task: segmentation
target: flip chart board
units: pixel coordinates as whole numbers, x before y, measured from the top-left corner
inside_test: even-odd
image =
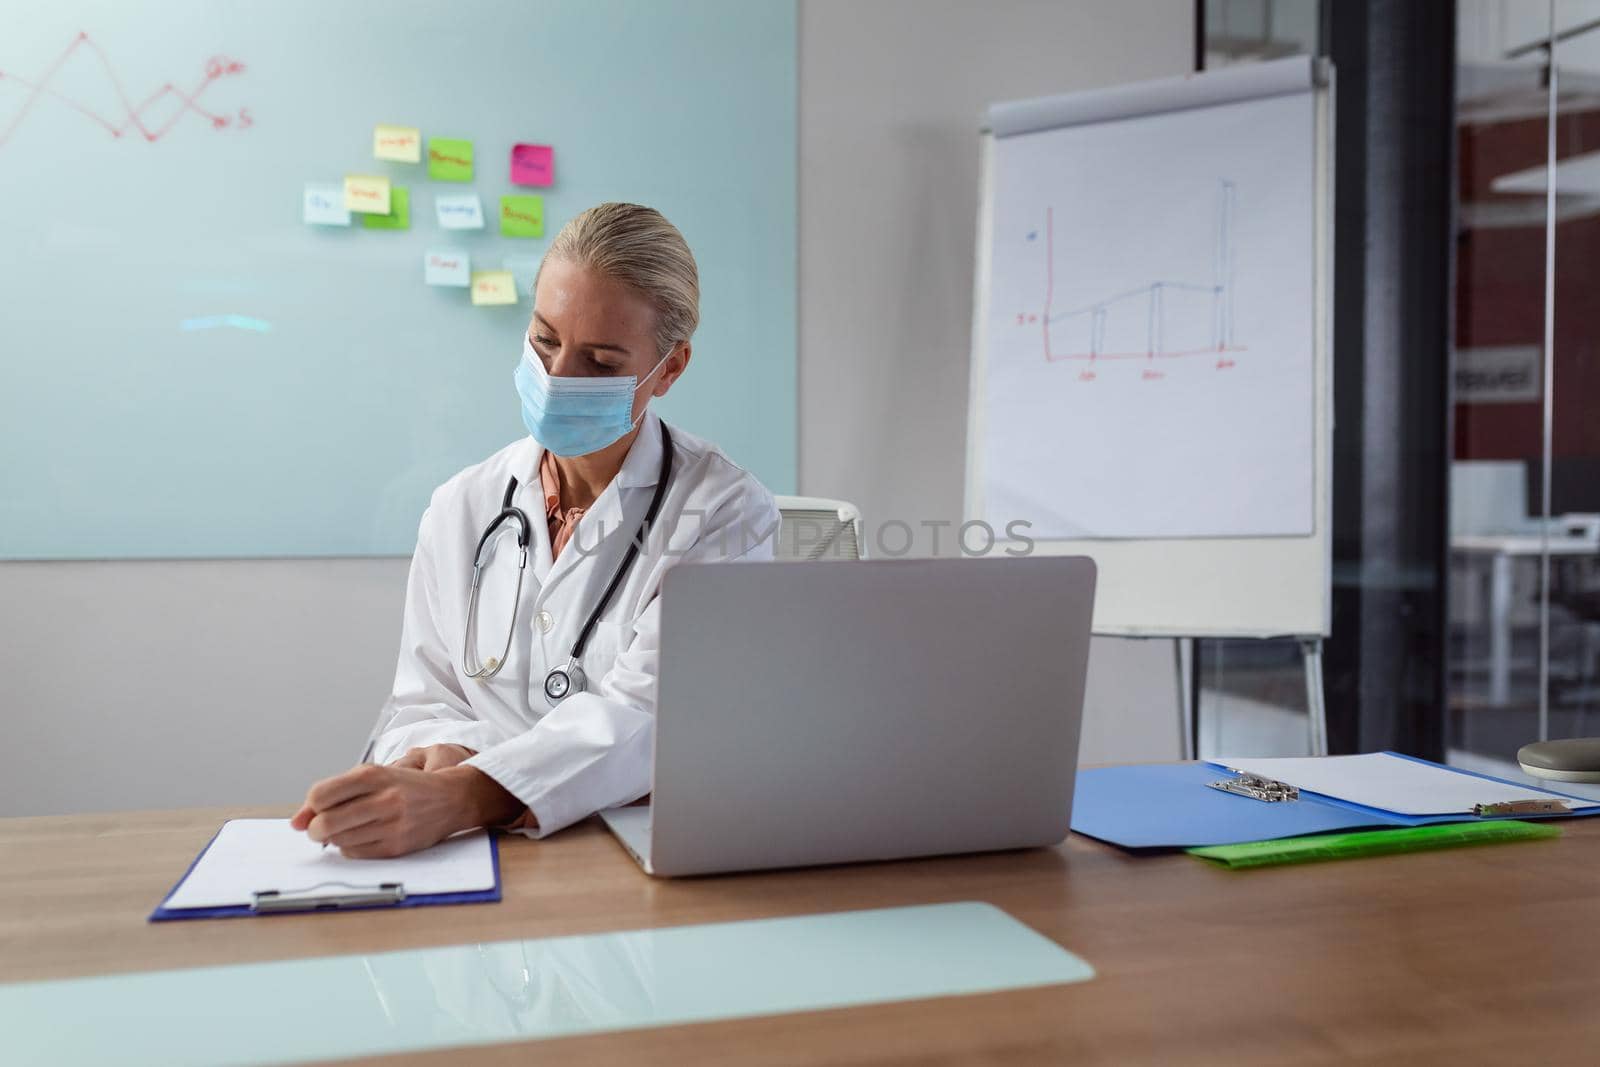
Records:
[[[512,378],[531,307],[524,258],[538,259],[563,224],[594,203],[622,199],[658,207],[684,234],[699,261],[703,312],[689,372],[657,406],[663,417],[716,442],[778,493],[795,483],[795,333],[796,15],[793,1],[677,0],[669,5],[615,0],[478,0],[422,5],[81,0],[13,11],[0,38],[0,231],[11,254],[0,259],[0,558],[76,558],[391,555],[410,553],[420,515],[434,486],[524,434]],[[518,292],[475,303],[470,285],[427,283],[427,253],[457,249],[475,273],[517,258]],[[531,189],[511,179],[513,146],[542,145],[561,157],[538,154],[550,183]],[[513,218],[522,236],[503,236],[499,210],[504,196],[537,196],[541,226]],[[352,215],[342,197],[347,175],[369,194]],[[671,55],[695,57],[679,69],[662,65]]]
[[[1328,345],[1330,177],[1329,67],[1305,57],[1150,83],[992,106],[985,133],[969,420],[967,518],[1032,541],[1036,551],[1092,555],[1101,567],[1094,627],[1100,633],[1193,636],[1319,635],[1328,628],[1331,406]]]

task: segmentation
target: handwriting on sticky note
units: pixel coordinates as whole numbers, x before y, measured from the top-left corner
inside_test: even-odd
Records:
[[[531,238],[542,237],[544,232],[543,197],[535,195],[505,195],[500,198],[500,233],[504,236]]]
[[[410,227],[409,191],[406,187],[394,186],[391,191],[390,198],[391,210],[386,214],[363,214],[362,223],[365,228],[373,229],[406,230]]]
[[[528,186],[546,187],[553,185],[553,148],[547,145],[525,144],[520,143],[514,145],[511,151],[511,172],[510,179],[513,184]]]
[[[424,254],[424,280],[426,285],[435,286],[467,287],[471,284],[469,255],[465,251],[454,249],[430,250]]]
[[[345,207],[352,212],[386,215],[390,212],[391,189],[389,179],[385,177],[358,175],[349,175],[344,178],[343,190]]]
[[[482,306],[509,305],[517,303],[517,292],[514,279],[510,271],[476,271],[471,273],[471,299],[473,304]]]
[[[437,194],[435,200],[437,221],[441,228],[455,230],[480,229],[484,227],[483,209],[479,196],[473,192],[459,194]]]
[[[343,187],[335,183],[311,183],[307,182],[303,191],[303,221],[310,225],[349,226],[351,221],[350,211],[345,205]]]
[[[470,182],[473,177],[473,143],[468,140],[440,138],[430,138],[428,142],[428,176],[432,181]]]
[[[421,160],[421,131],[415,128],[380,124],[374,128],[373,149],[374,158],[387,161],[415,163]]]

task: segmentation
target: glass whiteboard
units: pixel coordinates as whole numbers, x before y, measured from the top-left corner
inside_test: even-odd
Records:
[[[666,418],[716,442],[778,493],[795,488],[796,32],[792,0],[676,0],[669,4],[590,0],[227,4],[189,0],[142,4],[81,0],[45,6],[0,0],[0,230],[8,253],[0,262],[0,558],[264,557],[409,554],[419,516],[434,486],[523,434],[511,378],[531,305],[526,288],[549,238],[578,211],[606,199],[654,205],[683,231],[701,266],[702,319],[689,372],[658,408]],[[306,183],[339,183],[347,173],[385,176],[410,192],[409,229],[306,225],[301,216]],[[373,127],[387,122],[473,143],[472,182],[429,181],[427,165],[374,160]],[[443,248],[466,252],[474,269],[512,269],[523,295],[516,306],[473,307],[466,289],[424,285],[424,253]],[[502,237],[497,214],[502,194],[543,195],[544,238]],[[546,189],[511,185],[510,152],[517,142],[552,146],[555,183]],[[487,226],[472,232],[439,228],[435,195],[477,192]]]

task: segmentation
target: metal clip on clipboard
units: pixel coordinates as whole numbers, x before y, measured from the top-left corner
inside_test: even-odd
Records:
[[[258,913],[329,910],[400,904],[406,899],[404,883],[383,883],[365,886],[335,881],[327,881],[300,889],[255,891],[252,895],[251,911]],[[323,892],[329,889],[337,890],[332,892]]]
[[[1542,800],[1531,799],[1493,803],[1481,803],[1473,805],[1472,814],[1479,817],[1526,815],[1533,814],[1569,814],[1573,809],[1568,801],[1560,799]]]
[[[1269,803],[1299,800],[1299,789],[1295,786],[1258,775],[1236,771],[1229,770],[1239,777],[1208,782],[1208,787]]]

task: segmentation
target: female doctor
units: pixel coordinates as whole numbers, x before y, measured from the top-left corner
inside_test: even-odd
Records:
[[[514,379],[529,434],[437,488],[421,521],[409,578],[399,658],[393,690],[380,714],[369,762],[312,785],[291,825],[355,858],[388,857],[422,849],[468,827],[505,827],[542,838],[604,808],[629,803],[649,793],[658,658],[659,590],[664,571],[681,561],[770,558],[779,515],[769,492],[713,445],[663,423],[648,408],[650,398],[666,395],[688,366],[698,315],[697,265],[681,234],[657,210],[608,202],[578,215],[553,239],[536,278],[534,310]]]

